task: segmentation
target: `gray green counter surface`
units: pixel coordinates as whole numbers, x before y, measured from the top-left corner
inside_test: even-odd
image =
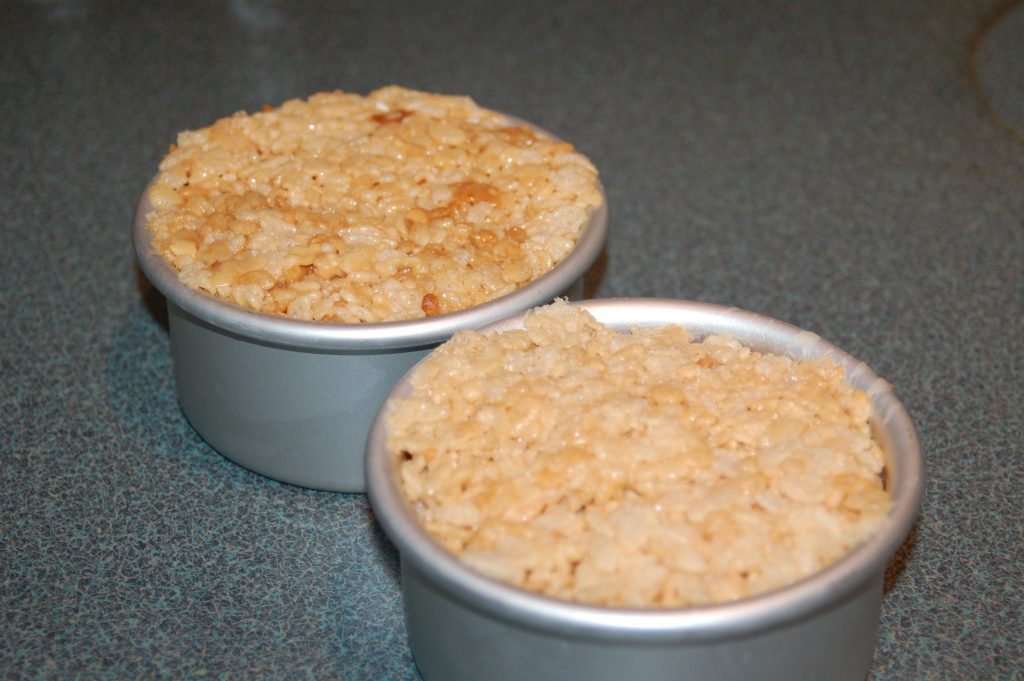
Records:
[[[133,205],[176,132],[240,110],[334,88],[364,93],[386,83],[470,95],[484,105],[523,117],[572,141],[599,166],[612,208],[607,256],[589,279],[591,295],[689,298],[743,307],[813,330],[865,361],[895,385],[919,429],[929,473],[920,523],[891,566],[872,679],[1020,679],[1024,671],[1024,131],[1024,7],[977,2],[547,3],[281,3],[272,1],[103,3],[43,0],[0,3],[0,335],[0,678],[99,678],[416,679],[403,628],[395,551],[376,529],[364,496],[309,491],[269,481],[227,462],[196,436],[176,406],[163,305],[135,269],[129,235]]]

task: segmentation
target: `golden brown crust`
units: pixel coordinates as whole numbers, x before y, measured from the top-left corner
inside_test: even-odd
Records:
[[[147,217],[156,245],[188,285],[257,311],[305,319],[355,323],[416,318],[460,310],[510,292],[548,271],[571,250],[590,214],[601,204],[596,171],[572,146],[520,125],[465,98],[422,93],[391,86],[362,97],[341,92],[323,93],[251,115],[239,113],[200,130],[182,133],[165,158],[149,196],[153,209]]]

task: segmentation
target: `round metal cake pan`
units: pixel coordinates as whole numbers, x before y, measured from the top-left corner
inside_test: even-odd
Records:
[[[886,565],[907,536],[919,510],[924,471],[918,440],[912,421],[888,384],[862,363],[816,335],[775,320],[733,308],[683,301],[640,299],[618,299],[581,302],[599,321],[619,329],[679,324],[699,338],[709,334],[726,334],[757,350],[803,359],[828,355],[844,367],[847,381],[870,395],[872,432],[886,454],[885,483],[893,499],[890,513],[875,535],[837,562],[810,577],[779,590],[725,604],[677,609],[626,609],[582,604],[554,599],[494,580],[474,571],[434,541],[419,524],[399,489],[397,458],[386,450],[385,406],[377,416],[367,443],[368,493],[378,521],[399,550],[406,621],[412,654],[426,681],[512,680],[605,681],[624,679],[691,681],[863,681],[869,672],[876,643]],[[488,326],[484,331],[495,332],[522,326],[522,316]],[[389,399],[409,393],[409,375],[397,383]]]
[[[607,230],[607,203],[602,190],[603,205],[592,213],[572,251],[549,272],[510,294],[461,311],[423,319],[371,324],[345,324],[303,321],[252,312],[186,286],[154,246],[145,220],[150,208],[146,192],[135,209],[133,243],[139,265],[154,287],[166,297],[177,394],[182,410],[200,436],[227,458],[257,473],[276,480],[315,489],[346,492],[365,492],[364,457],[366,435],[377,409],[395,382],[433,347],[460,330],[480,327],[560,297],[581,298],[583,277],[603,249]]]

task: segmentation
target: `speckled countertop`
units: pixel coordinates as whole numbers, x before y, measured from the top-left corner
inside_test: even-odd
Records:
[[[872,679],[1022,679],[1024,616],[1024,322],[1024,8],[966,1],[696,3],[516,3],[287,3],[264,0],[135,4],[41,0],[0,4],[0,210],[5,246],[0,253],[0,449],[0,677],[13,678],[209,677],[416,679],[403,628],[395,551],[376,529],[363,496],[310,491],[269,481],[227,462],[196,436],[176,405],[163,306],[135,269],[128,232],[135,201],[178,129],[202,126],[223,115],[331,88],[363,92],[388,83],[474,96],[482,104],[526,118],[575,142],[600,167],[612,209],[607,256],[590,278],[591,295],[681,297],[740,306],[811,329],[864,360],[896,386],[920,432],[929,472],[920,523],[891,566]]]

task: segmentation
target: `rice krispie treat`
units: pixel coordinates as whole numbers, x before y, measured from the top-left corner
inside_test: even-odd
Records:
[[[424,93],[391,86],[364,97],[340,92],[322,93],[253,114],[239,113],[199,130],[183,132],[164,160],[148,195],[151,206],[147,219],[155,244],[188,285],[255,311],[307,320],[358,323],[412,319],[460,310],[504,295],[546,273],[571,251],[590,215],[603,202],[594,166],[569,144],[478,106],[468,98]]]
[[[388,413],[388,446],[398,462],[403,492],[429,533],[468,564],[490,576],[558,598],[612,606],[673,607],[725,602],[782,587],[829,566],[874,532],[889,511],[890,497],[883,485],[884,453],[871,437],[869,397],[845,383],[843,369],[827,358],[805,361],[756,352],[727,337],[712,336],[697,342],[679,325],[620,333],[600,324],[582,308],[559,302],[527,315],[525,329],[492,335],[461,331],[414,370],[411,395],[393,402]]]

